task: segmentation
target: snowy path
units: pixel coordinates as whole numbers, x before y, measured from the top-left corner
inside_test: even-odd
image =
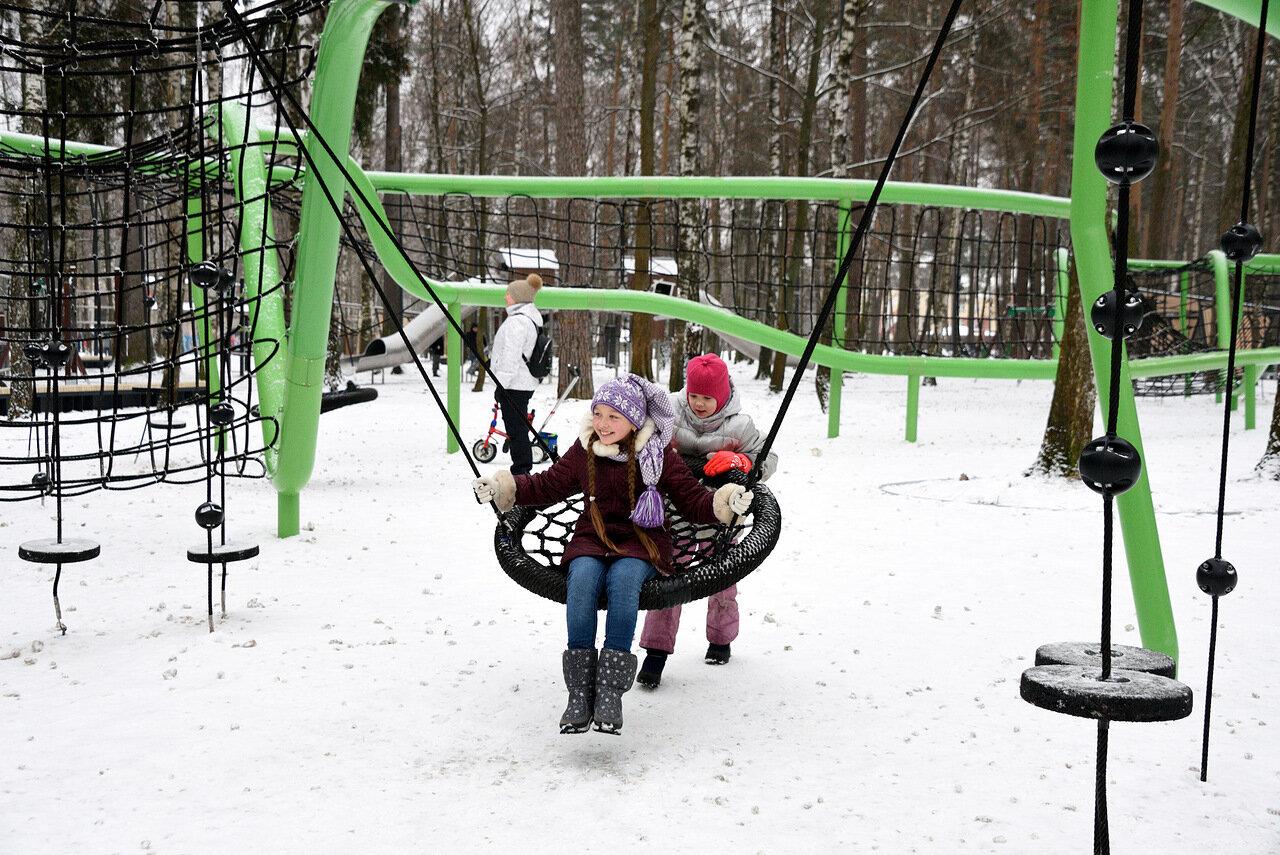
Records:
[[[212,636],[203,630],[203,573],[183,560],[202,490],[175,486],[72,500],[68,530],[101,540],[103,558],[64,571],[65,638],[53,631],[47,571],[16,560],[16,543],[51,532],[48,507],[0,505],[0,658],[0,699],[0,852],[213,852],[592,851],[1077,853],[1088,849],[1092,823],[1093,725],[1034,709],[1018,699],[1018,677],[1041,642],[1097,637],[1101,504],[1084,488],[1021,478],[1036,453],[1050,385],[948,381],[921,391],[920,444],[902,443],[903,381],[862,377],[847,379],[844,437],[829,442],[808,382],[779,441],[784,535],[770,562],[741,586],[742,633],[725,668],[701,664],[703,605],[687,606],[679,647],[657,692],[629,692],[623,735],[559,736],[562,608],[523,592],[498,570],[490,549],[493,517],[471,501],[464,461],[441,454],[443,428],[422,388],[408,375],[380,388],[379,401],[325,415],[316,476],[302,498],[303,536],[274,540],[274,495],[263,481],[232,485],[232,533],[261,542],[264,555],[229,577],[229,616]],[[1193,718],[1166,725],[1115,725],[1111,741],[1111,834],[1116,853],[1218,851],[1244,855],[1280,852],[1280,558],[1280,485],[1251,478],[1265,431],[1235,434],[1225,555],[1241,569],[1242,585],[1223,604],[1210,783],[1196,779],[1209,602],[1194,586],[1194,568],[1212,549],[1218,411],[1210,399],[1139,402],[1184,659],[1182,674],[1198,695]],[[1116,640],[1138,644],[1126,578],[1116,585]],[[777,401],[735,368],[756,421],[767,425]],[[464,436],[478,435],[490,398],[464,392]],[[555,419],[566,443],[580,411],[568,404]]]

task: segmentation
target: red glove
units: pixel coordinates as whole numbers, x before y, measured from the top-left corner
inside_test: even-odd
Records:
[[[711,455],[708,461],[703,467],[705,475],[713,477],[732,469],[747,472],[751,471],[752,465],[750,458],[743,454],[726,450],[722,450]]]

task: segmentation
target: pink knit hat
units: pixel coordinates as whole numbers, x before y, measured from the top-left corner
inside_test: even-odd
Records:
[[[695,394],[714,398],[717,404],[717,412],[725,406],[731,394],[730,381],[727,366],[717,355],[710,353],[695,357],[689,361],[686,371],[686,394]]]

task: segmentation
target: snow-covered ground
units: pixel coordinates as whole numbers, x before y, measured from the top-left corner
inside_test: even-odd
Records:
[[[184,560],[201,488],[168,486],[70,501],[67,532],[101,540],[102,558],[64,571],[65,638],[54,631],[48,570],[16,559],[19,541],[51,535],[50,506],[0,505],[0,723],[0,853],[522,851],[1082,853],[1091,839],[1095,728],[1090,722],[1049,714],[1019,700],[1017,680],[1041,642],[1097,637],[1101,502],[1082,486],[1021,477],[1037,449],[1051,391],[1049,384],[949,380],[921,391],[920,443],[903,443],[904,380],[856,376],[846,380],[843,437],[829,441],[808,380],[779,440],[782,468],[772,482],[784,509],[784,533],[771,560],[741,585],[742,631],[727,667],[704,666],[703,605],[687,606],[679,644],[659,690],[628,693],[623,735],[558,735],[563,611],[510,583],[491,556],[492,513],[472,502],[463,458],[443,455],[443,426],[420,382],[408,374],[379,387],[379,401],[325,415],[315,477],[302,497],[303,535],[275,540],[274,493],[262,480],[234,485],[229,509],[233,535],[261,543],[262,558],[231,570],[228,617],[205,631],[203,571]],[[1139,402],[1187,680],[1198,696],[1194,717],[1171,724],[1113,726],[1110,752],[1111,834],[1114,852],[1280,852],[1280,548],[1280,485],[1252,477],[1265,431],[1234,433],[1225,554],[1241,570],[1242,584],[1222,604],[1209,783],[1197,780],[1209,602],[1194,586],[1194,567],[1212,551],[1219,412],[1210,398]],[[1119,573],[1114,626],[1118,642],[1139,643],[1124,572]],[[778,402],[738,366],[735,375],[758,422],[767,425]],[[490,395],[464,393],[464,432],[470,442],[488,421]],[[555,421],[569,437],[583,405],[565,405]]]

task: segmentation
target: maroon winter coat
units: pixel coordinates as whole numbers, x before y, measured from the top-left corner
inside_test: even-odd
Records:
[[[582,513],[562,557],[564,566],[579,556],[605,557],[622,555],[648,561],[649,557],[630,519],[630,511],[644,486],[637,471],[635,494],[627,496],[627,464],[597,455],[595,462],[596,501],[604,521],[607,536],[622,552],[614,553],[597,537],[588,512]],[[565,500],[587,490],[587,457],[588,452],[578,440],[551,468],[542,473],[515,476],[516,504],[528,506],[544,506]],[[714,524],[718,522],[713,509],[713,493],[697,481],[679,455],[671,447],[665,453],[662,475],[657,486],[659,492],[673,503],[683,517],[697,523]],[[664,525],[663,529],[643,529],[655,544],[660,560],[657,570],[665,575],[671,573],[671,538]]]

